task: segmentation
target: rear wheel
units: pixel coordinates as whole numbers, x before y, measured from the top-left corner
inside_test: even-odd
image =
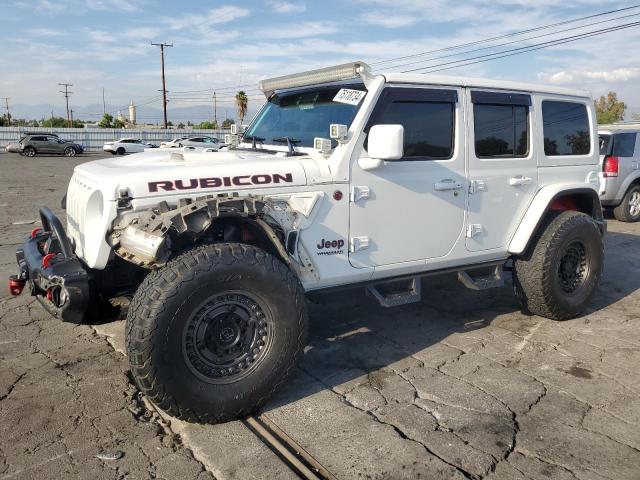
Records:
[[[29,146],[28,146],[23,150],[23,154],[28,157],[32,157],[36,156],[36,151],[33,147]]]
[[[636,184],[631,186],[625,195],[620,205],[614,208],[613,212],[616,219],[623,222],[636,222],[640,220],[640,185]]]
[[[124,155],[126,152],[124,148],[123,147],[119,147],[116,152],[119,155]]]
[[[189,421],[216,423],[230,420],[250,413],[264,404],[290,374],[304,346],[307,328],[306,302],[302,287],[296,276],[278,259],[258,248],[242,244],[216,244],[201,246],[181,254],[162,268],[149,274],[136,292],[127,317],[127,349],[132,372],[138,386],[153,402],[170,414]]]
[[[573,318],[579,315],[589,303],[596,289],[602,269],[603,259],[603,241],[599,230],[592,217],[573,210],[550,214],[541,230],[536,236],[535,243],[529,250],[525,256],[514,260],[514,284],[524,309],[534,314],[553,319],[562,320]]]

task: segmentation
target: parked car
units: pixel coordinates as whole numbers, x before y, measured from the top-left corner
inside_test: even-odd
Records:
[[[218,149],[224,144],[219,139],[208,136],[193,136],[191,137],[184,137],[178,138],[164,144],[162,148],[176,148],[199,149]]]
[[[161,142],[160,144],[160,148],[177,148],[179,143],[183,140],[189,137],[185,136],[181,136],[183,137],[178,137],[173,139],[173,140],[166,142]]]
[[[603,206],[611,211],[617,220],[625,222],[635,222],[640,221],[640,134],[640,125],[630,126],[618,125],[603,126],[599,129],[600,147],[601,179],[599,195]]]
[[[33,157],[39,154],[63,154],[71,157],[84,152],[83,146],[75,142],[59,138],[56,134],[28,133],[21,138],[18,143],[9,144],[6,148],[7,152],[19,153],[28,157]]]
[[[150,148],[152,144],[148,144],[137,138],[122,138],[112,142],[108,142],[103,145],[103,151],[108,152],[114,155],[122,155],[130,153],[136,153],[143,152],[145,148]]]

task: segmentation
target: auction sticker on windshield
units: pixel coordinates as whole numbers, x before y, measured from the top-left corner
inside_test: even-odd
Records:
[[[335,102],[353,105],[357,106],[366,95],[365,91],[349,89],[344,88],[339,90],[333,100]]]

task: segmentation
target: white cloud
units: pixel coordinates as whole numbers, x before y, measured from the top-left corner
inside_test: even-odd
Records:
[[[275,0],[267,0],[266,4],[279,13],[287,14],[292,13],[300,13],[306,11],[306,4],[303,2],[294,2]]]
[[[227,5],[212,9],[207,12],[198,14],[187,14],[175,17],[166,17],[164,20],[170,29],[175,30],[181,30],[187,28],[201,27],[209,25],[227,23],[239,18],[245,17],[251,13],[247,9],[231,5]]]
[[[138,6],[135,3],[128,0],[86,0],[86,6],[90,9],[95,10],[99,10],[127,12],[131,12],[139,10]]]
[[[551,73],[539,73],[539,79],[548,83],[563,85],[576,85],[585,81],[594,81],[608,83],[624,83],[632,80],[636,80],[640,78],[640,68],[632,67],[634,68],[621,68],[610,70],[591,71],[587,70],[568,70]]]
[[[414,15],[404,14],[395,14],[387,12],[378,11],[376,12],[372,12],[366,13],[360,16],[360,20],[367,24],[379,26],[387,28],[396,28],[409,26],[414,24],[420,19]]]
[[[26,31],[28,35],[39,36],[53,37],[60,36],[65,36],[69,34],[64,31],[60,30],[56,30],[47,28],[33,28],[35,29],[30,29]]]
[[[292,25],[271,27],[260,30],[257,36],[258,38],[285,39],[301,38],[325,35],[335,33],[339,31],[338,27],[336,25],[329,22],[305,22]]]
[[[88,36],[90,41],[96,43],[114,43],[117,39],[116,35],[110,32],[99,30],[91,30],[86,32]]]

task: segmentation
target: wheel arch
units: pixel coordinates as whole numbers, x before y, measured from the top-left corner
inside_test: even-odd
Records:
[[[533,239],[541,227],[545,218],[550,212],[570,210],[582,212],[592,217],[596,222],[602,234],[606,232],[606,225],[597,191],[582,184],[576,185],[553,185],[544,187],[537,193],[512,238],[508,249],[509,253],[516,256],[525,253],[528,249]]]

